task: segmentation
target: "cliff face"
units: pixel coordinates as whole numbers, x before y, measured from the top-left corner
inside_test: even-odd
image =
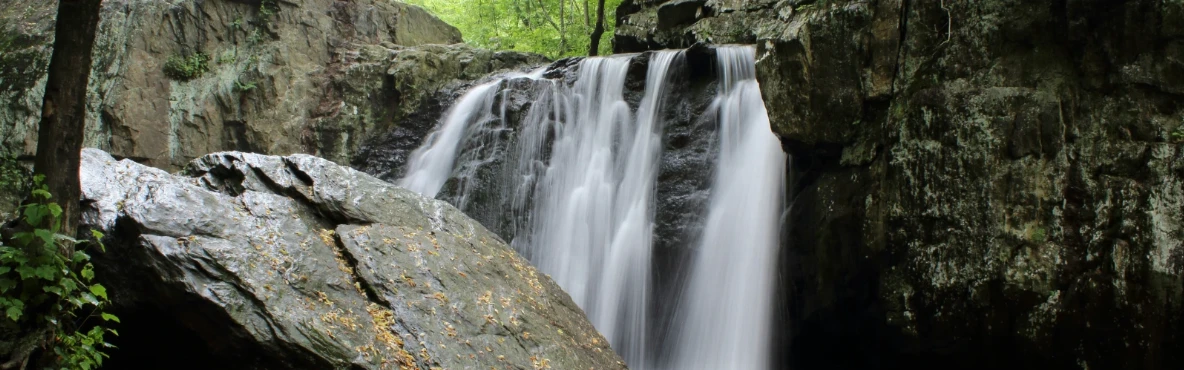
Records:
[[[311,153],[347,164],[367,137],[415,122],[409,113],[432,103],[430,96],[445,85],[543,58],[531,55],[491,52],[462,46],[424,46],[461,42],[460,32],[420,8],[390,0],[337,1],[323,0],[293,2],[270,0],[155,1],[119,0],[105,1],[94,57],[86,144],[160,168],[177,169],[194,158],[214,151],[237,150],[274,154]],[[0,0],[0,141],[7,150],[33,154],[46,66],[51,52],[55,3]]]
[[[1180,367],[1184,360],[1184,153],[1184,1],[914,1],[634,0],[620,6],[615,46],[619,52],[687,46],[697,42],[758,44],[758,74],[774,128],[792,157],[792,212],[785,226],[783,265],[783,361],[796,367],[887,368],[936,363],[963,368],[1086,368],[1140,369]]]

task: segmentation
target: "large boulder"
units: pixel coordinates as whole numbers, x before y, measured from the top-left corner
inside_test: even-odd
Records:
[[[790,175],[794,204],[786,223],[782,267],[782,360],[796,368],[904,368],[936,364],[956,368],[1179,368],[1184,361],[1184,168],[1184,2],[1150,0],[1100,1],[715,0],[626,0],[618,10],[617,51],[634,51],[691,45],[700,42],[757,44],[757,72],[773,125],[794,160]]]
[[[178,169],[196,157],[216,151],[234,150],[273,154],[310,153],[346,164],[366,138],[413,121],[405,113],[419,108],[424,100],[446,83],[543,58],[525,54],[491,61],[493,53],[460,46],[415,49],[424,45],[460,43],[459,31],[416,6],[392,0],[314,0],[302,1],[252,0],[108,0],[104,2],[93,58],[86,145],[160,168]],[[52,49],[56,1],[0,0],[0,144],[6,151],[33,154],[48,62]],[[438,69],[439,73],[413,77],[426,83],[409,84],[407,62],[425,63],[418,69]],[[429,59],[394,56],[404,54],[440,53],[442,66]]]
[[[100,150],[86,149],[83,155],[82,175],[85,226],[106,232],[107,252],[96,256],[97,275],[102,278],[123,321],[111,368],[356,369],[549,369],[621,369],[625,366],[566,293],[522,259],[497,236],[446,203],[423,197],[323,159],[305,155],[281,157],[229,152],[211,154],[192,162],[181,176],[126,160],[117,160]]]

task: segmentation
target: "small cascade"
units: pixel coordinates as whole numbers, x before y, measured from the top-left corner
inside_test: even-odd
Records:
[[[674,363],[671,369],[768,369],[775,266],[779,241],[779,216],[783,208],[784,172],[787,158],[772,130],[755,76],[755,49],[751,47],[722,47],[716,50],[721,77],[721,90],[714,103],[718,119],[721,143],[706,224],[699,243],[686,293],[679,307]]]
[[[684,51],[650,52],[641,101],[626,99],[626,87],[635,55],[580,59],[574,75],[564,79],[544,78],[543,70],[513,75],[471,88],[448,112],[439,126],[413,154],[400,185],[434,198],[448,182],[447,199],[466,212],[470,191],[480,193],[482,211],[512,235],[511,245],[564,288],[632,369],[767,369],[773,269],[778,245],[778,216],[783,208],[781,195],[786,157],[772,133],[756,80],[753,47],[724,47],[716,49],[719,75],[718,91],[708,112],[696,112],[717,117],[719,144],[702,150],[719,151],[709,201],[705,196],[705,226],[692,231],[696,245],[675,246],[694,252],[694,262],[681,299],[655,303],[652,289],[657,181],[666,138],[664,117],[677,114],[672,90],[689,69]],[[660,312],[675,312],[676,329],[667,338],[660,335],[651,320],[657,306]],[[509,123],[506,103],[512,92],[518,101],[527,100]],[[513,78],[530,78],[530,84],[510,83]],[[704,168],[702,176],[704,186],[712,175]],[[704,107],[711,95],[701,95]]]
[[[497,99],[499,94],[504,94],[503,86],[507,81],[520,78],[540,81],[547,68],[539,68],[529,73],[511,72],[489,82],[472,87],[448,110],[442,120],[442,125],[425,139],[424,143],[411,154],[405,174],[398,182],[399,186],[429,197],[435,197],[450,178],[458,178],[462,188],[480,167],[491,161],[502,152],[501,132],[507,129],[506,124],[505,99]],[[467,198],[467,189],[461,189],[456,206],[463,209]]]
[[[498,79],[475,87],[466,92],[459,100],[445,115],[442,126],[427,137],[423,145],[412,153],[405,176],[399,180],[398,185],[428,197],[435,197],[445,183],[451,176],[458,149],[470,128],[483,127],[491,121],[504,121],[501,116],[494,115],[492,106],[502,80]]]

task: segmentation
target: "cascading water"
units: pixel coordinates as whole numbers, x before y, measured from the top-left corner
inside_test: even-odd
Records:
[[[685,65],[683,51],[663,51],[650,54],[644,93],[634,114],[624,95],[632,55],[582,59],[572,86],[542,77],[542,69],[526,77],[539,81],[531,91],[534,101],[516,125],[506,122],[505,94],[496,108],[498,93],[512,88],[501,79],[474,87],[457,102],[434,133],[414,153],[400,186],[434,197],[451,177],[459,180],[459,195],[449,199],[463,209],[467,197],[464,183],[478,168],[495,160],[490,153],[502,153],[499,193],[512,218],[513,245],[565,289],[632,368],[705,369],[766,369],[772,285],[785,157],[770,127],[754,76],[754,50],[750,47],[723,47],[716,49],[721,79],[712,110],[718,118],[719,153],[704,229],[694,231],[699,241],[691,275],[681,301],[656,303],[675,307],[677,327],[673,338],[651,338],[651,276],[655,220],[655,192],[664,141],[664,117],[676,66]],[[507,144],[498,140],[509,136],[510,151],[489,150]],[[660,360],[657,352],[673,354],[670,359]],[[513,135],[499,135],[503,130],[513,130]]]
[[[750,47],[724,47],[716,50],[721,74],[721,90],[713,106],[717,110],[721,143],[706,224],[702,234],[684,300],[679,307],[680,312],[673,369],[768,369],[768,340],[771,334],[773,279],[779,242],[778,219],[782,209],[786,157],[777,138],[771,131],[768,117],[755,76],[755,50]]]
[[[453,166],[457,156],[457,151],[470,126],[482,126],[487,122],[500,118],[494,116],[491,107],[502,80],[498,79],[475,87],[466,93],[446,114],[441,127],[426,138],[425,144],[412,153],[405,176],[399,181],[398,185],[426,196],[434,198],[453,172]]]
[[[398,181],[398,185],[429,197],[435,197],[450,177],[471,177],[476,169],[490,160],[491,155],[499,151],[495,149],[484,151],[486,144],[495,148],[500,145],[497,133],[505,128],[505,113],[504,98],[500,109],[494,106],[500,88],[507,79],[524,78],[535,80],[541,79],[545,69],[540,68],[528,74],[514,72],[489,82],[475,86],[465,93],[446,113],[441,126],[427,137],[422,145],[412,153],[404,176]],[[475,148],[463,153],[457,153],[464,141],[474,137],[481,138],[482,142]],[[459,169],[454,169],[454,165],[459,156],[462,162]],[[462,204],[466,197],[462,196],[459,200]]]
[[[653,194],[661,143],[661,123],[658,118],[658,106],[665,96],[666,74],[680,53],[668,51],[655,54],[649,65],[646,93],[634,121],[622,94],[630,59],[621,57],[585,59],[581,64],[576,85],[563,97],[555,101],[563,116],[557,124],[551,160],[536,188],[533,228],[523,246],[539,268],[553,277],[587,313],[590,319],[631,365],[645,362],[647,297],[649,288],[653,215]],[[527,130],[546,123],[526,122]]]

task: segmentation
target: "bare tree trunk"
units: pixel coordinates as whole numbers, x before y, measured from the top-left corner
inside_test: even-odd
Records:
[[[559,14],[560,36],[560,42],[561,40],[560,49],[560,55],[566,54],[568,49],[567,42],[566,26],[567,22],[565,11],[565,2],[561,0],[559,3]]]
[[[598,0],[597,16],[597,20],[591,36],[588,55],[591,56],[598,56],[599,43],[604,32],[604,20],[605,16],[604,12],[605,4],[605,0]]]
[[[91,57],[101,6],[101,0],[60,0],[56,22],[54,48],[48,70],[48,77],[42,110],[34,172],[45,176],[46,183],[56,202],[63,208],[61,233],[74,237],[79,222],[80,188],[79,171],[86,116],[86,92],[91,69]]]
[[[584,8],[583,6],[584,13],[585,27],[591,27],[590,9],[590,5],[589,0],[583,0]]]

